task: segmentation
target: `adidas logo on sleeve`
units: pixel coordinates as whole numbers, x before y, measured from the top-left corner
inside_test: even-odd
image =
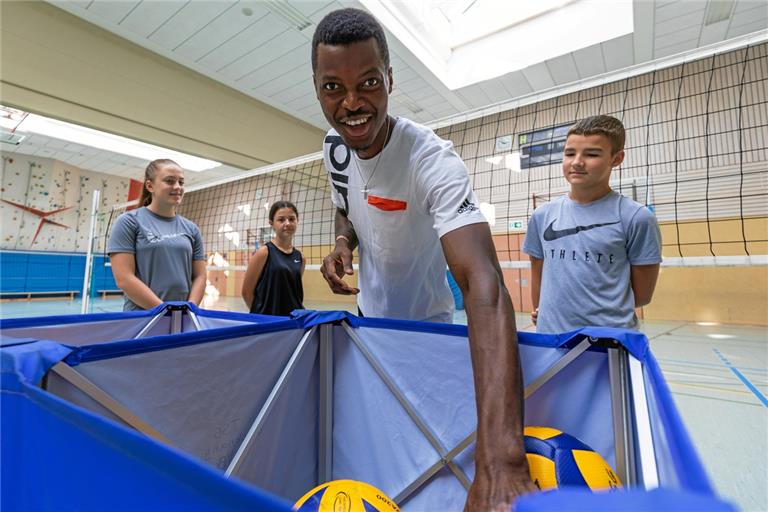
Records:
[[[470,202],[469,198],[466,198],[461,204],[458,210],[458,214],[462,214],[477,211],[478,209],[473,202]]]

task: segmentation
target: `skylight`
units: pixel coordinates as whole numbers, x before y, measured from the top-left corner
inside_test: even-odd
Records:
[[[58,139],[112,152],[126,155],[150,161],[160,158],[169,158],[175,161],[183,168],[190,171],[201,171],[221,166],[221,163],[119,136],[56,120],[6,107],[0,105],[0,127],[13,134],[22,133],[35,133]]]
[[[405,46],[450,89],[455,89],[500,76],[568,53],[631,33],[633,29],[633,0],[425,0],[409,2],[393,2],[389,0],[360,0],[401,43]]]

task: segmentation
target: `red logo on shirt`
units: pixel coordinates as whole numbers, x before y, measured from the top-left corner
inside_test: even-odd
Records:
[[[385,198],[372,195],[368,195],[368,204],[369,204],[384,211],[403,211],[407,209],[407,202],[403,201]]]

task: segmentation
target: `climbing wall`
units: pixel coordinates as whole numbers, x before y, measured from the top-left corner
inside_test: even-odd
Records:
[[[106,208],[112,204],[126,202],[128,193],[129,179],[87,171],[59,161],[40,157],[14,154],[4,154],[1,161],[0,196],[0,249],[69,252],[86,252],[93,190],[101,190],[101,207]]]

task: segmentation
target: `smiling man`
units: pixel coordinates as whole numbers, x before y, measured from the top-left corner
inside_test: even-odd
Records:
[[[332,128],[324,140],[324,160],[329,176],[335,211],[336,240],[334,250],[325,258],[321,270],[333,293],[356,294],[361,315],[425,321],[452,322],[453,300],[445,274],[446,262],[465,296],[478,414],[476,475],[467,500],[467,510],[507,510],[516,496],[535,489],[530,479],[522,439],[522,382],[513,306],[503,281],[489,227],[470,184],[467,169],[450,142],[437,137],[430,128],[388,114],[388,99],[394,85],[386,39],[380,24],[368,13],[350,8],[329,13],[317,26],[312,45],[312,61],[316,93],[325,116]],[[352,263],[354,247],[359,247],[359,289],[349,286],[343,278],[353,273]]]

